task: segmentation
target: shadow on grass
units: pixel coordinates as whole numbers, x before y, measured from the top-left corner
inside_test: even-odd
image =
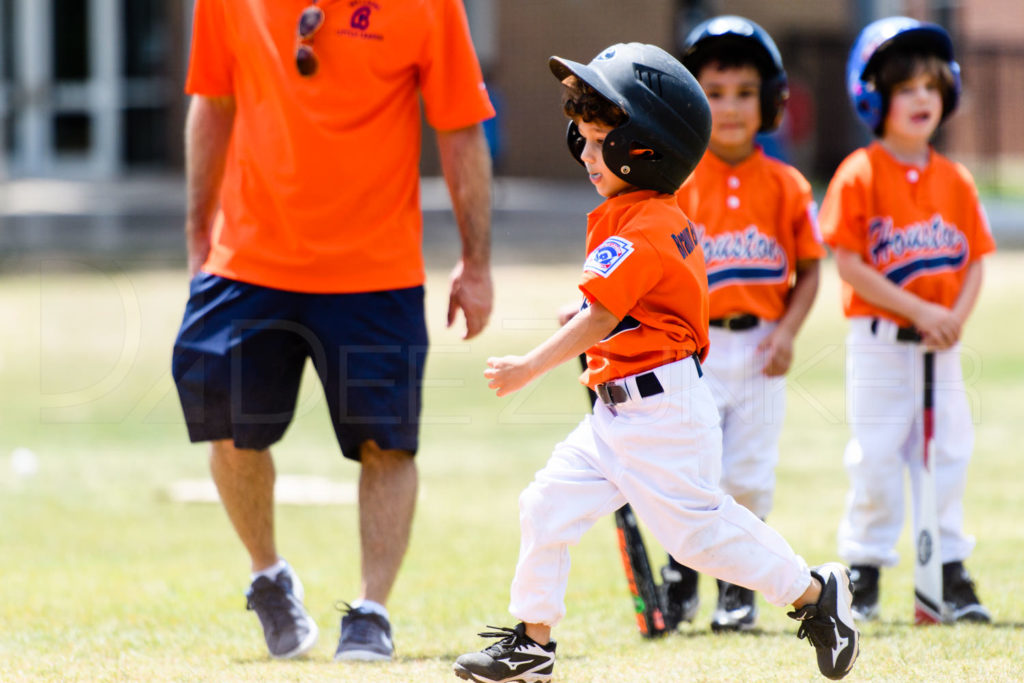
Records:
[[[927,628],[931,626],[919,626],[909,619],[905,620],[897,619],[865,623],[858,624],[862,634],[866,632],[870,637],[889,637],[920,628]],[[948,624],[940,626],[936,625],[935,628],[947,628],[983,630],[987,629],[1014,630],[1024,629],[1024,623],[1019,622],[997,621],[990,623],[985,623],[966,621],[962,621],[952,624]]]
[[[667,638],[680,637],[691,639],[705,638],[711,640],[731,637],[756,638],[787,636],[794,636],[797,626],[794,622],[794,627],[790,629],[766,629],[758,627],[745,631],[713,632],[710,628],[701,629],[695,626],[691,629],[681,629],[666,635]]]

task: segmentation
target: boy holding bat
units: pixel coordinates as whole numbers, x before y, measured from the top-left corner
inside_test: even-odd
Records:
[[[844,456],[851,486],[839,532],[839,555],[852,565],[855,617],[868,620],[877,617],[879,568],[894,566],[899,559],[894,549],[902,527],[904,466],[909,470],[915,500],[924,501],[934,486],[934,503],[915,508],[917,566],[933,563],[938,591],[924,606],[929,621],[990,621],[989,612],[980,604],[963,563],[975,544],[963,531],[963,498],[967,468],[973,446],[972,421],[963,385],[959,346],[962,329],[975,304],[982,282],[982,257],[996,247],[969,171],[937,153],[929,143],[940,123],[955,109],[960,92],[960,76],[949,35],[941,27],[904,17],[888,17],[866,26],[856,41],[847,64],[847,87],[857,114],[878,139],[853,153],[836,170],[823,203],[819,221],[828,244],[834,249],[843,288],[843,307],[850,324],[847,346],[847,407],[852,434]],[[921,621],[921,579],[914,573]],[[938,535],[927,532],[932,518]]]

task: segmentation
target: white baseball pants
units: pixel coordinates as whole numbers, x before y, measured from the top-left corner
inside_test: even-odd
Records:
[[[779,456],[778,444],[785,412],[785,376],[768,377],[762,372],[766,357],[757,351],[757,345],[775,329],[776,323],[762,321],[759,325],[748,330],[736,331],[715,327],[710,328],[711,351],[704,367],[705,376],[721,417],[722,435],[722,469],[721,488],[738,502],[763,520],[772,509],[775,484],[775,470]]]
[[[555,449],[549,461],[520,496],[521,548],[511,592],[510,613],[523,622],[556,625],[565,614],[564,599],[570,564],[569,550],[596,521],[628,502],[665,549],[683,563],[699,571],[761,592],[770,603],[783,606],[797,599],[811,583],[807,566],[779,534],[719,489],[721,462],[721,432],[714,400],[690,357],[654,370],[665,392],[641,400],[632,377],[624,380],[632,399],[615,406],[616,415],[601,403]]]
[[[879,318],[876,331],[872,332],[872,318],[852,318],[847,341],[846,389],[848,418],[852,435],[843,455],[850,482],[845,514],[839,528],[839,555],[847,563],[894,567],[900,558],[895,549],[904,521],[904,469],[909,472],[912,495],[916,495],[923,455],[923,345],[896,341],[896,324]],[[938,502],[941,557],[944,563],[968,558],[975,540],[963,533],[963,501],[967,469],[973,447],[973,426],[957,347],[935,353],[934,433],[936,498]]]

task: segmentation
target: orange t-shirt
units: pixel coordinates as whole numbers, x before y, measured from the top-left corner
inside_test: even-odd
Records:
[[[960,294],[969,264],[996,248],[971,175],[965,168],[932,150],[927,166],[922,169],[898,162],[877,141],[854,152],[841,163],[829,185],[820,216],[822,229],[828,245],[860,254],[864,262],[904,289],[927,301],[951,308]],[[863,316],[884,317],[903,326],[911,323],[893,312],[878,307],[861,298],[848,284],[843,283],[843,311],[847,317]]]
[[[588,214],[587,251],[580,288],[588,302],[598,301],[621,321],[606,338],[587,350],[588,369],[580,379],[588,386],[643,372],[697,353],[704,359],[708,346],[708,295],[704,259],[692,224],[680,210],[673,197],[649,190],[638,190],[608,199]]]
[[[711,318],[722,318],[742,313],[749,313],[766,320],[778,320],[785,312],[798,261],[824,258],[825,252],[817,223],[816,208],[809,182],[793,167],[769,157],[759,149],[739,165],[731,166],[709,151],[676,194],[681,210],[693,220],[702,244],[708,276]]]
[[[209,258],[203,270],[233,279],[294,291],[339,293],[404,288],[423,284],[418,168],[421,142],[420,92],[429,123],[438,130],[453,130],[475,124],[494,115],[469,34],[464,10],[460,0],[420,0],[416,2],[320,1],[326,20],[311,42],[320,68],[311,78],[299,75],[295,63],[297,19],[310,0],[196,0],[187,92],[195,95],[235,97],[236,113]]]

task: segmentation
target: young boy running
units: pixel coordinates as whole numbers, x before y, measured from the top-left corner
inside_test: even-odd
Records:
[[[819,260],[824,256],[810,184],[795,168],[767,156],[755,142],[756,134],[777,129],[788,93],[786,75],[779,52],[770,36],[758,24],[739,16],[718,16],[693,28],[684,45],[682,63],[699,81],[710,103],[712,123],[708,152],[676,195],[681,208],[694,222],[703,247],[709,284],[711,353],[704,368],[722,420],[722,489],[762,520],[772,509],[779,441],[785,410],[785,375],[792,361],[794,339],[813,303],[818,288]],[[679,621],[692,621],[698,608],[697,573],[672,558],[662,571],[666,625],[672,629]],[[713,631],[746,631],[755,627],[758,612],[753,590],[719,580],[717,604],[710,620]]]
[[[869,620],[877,617],[879,568],[895,566],[899,558],[894,549],[904,520],[903,471],[906,466],[916,496],[923,451],[922,390],[924,353],[934,352],[934,466],[943,576],[943,597],[950,620],[990,621],[989,612],[980,604],[963,563],[975,544],[963,531],[963,500],[967,468],[973,447],[972,421],[963,385],[959,348],[960,333],[976,301],[982,281],[982,257],[996,248],[969,171],[937,153],[929,144],[940,123],[955,109],[960,91],[960,76],[949,35],[941,27],[904,17],[889,17],[866,26],[852,49],[847,68],[847,85],[856,112],[879,140],[852,153],[839,167],[828,188],[821,212],[821,225],[843,281],[843,307],[851,325],[847,339],[847,406],[852,435],[844,455],[851,486],[839,532],[839,555],[852,565],[855,617]]]
[[[511,591],[510,611],[521,623],[480,635],[501,639],[482,651],[460,656],[453,667],[458,677],[483,683],[551,681],[556,654],[550,630],[562,619],[569,566],[569,549],[597,520],[628,502],[669,552],[695,569],[762,592],[770,603],[795,606],[790,616],[802,622],[797,634],[816,647],[819,670],[830,678],[843,678],[858,657],[859,635],[852,619],[848,571],[834,562],[809,569],[779,534],[720,490],[721,432],[713,398],[702,378],[700,362],[707,352],[707,277],[697,235],[673,196],[706,149],[710,125],[709,107],[698,83],[678,61],[656,46],[633,43],[610,46],[587,65],[554,57],[549,68],[563,84],[563,108],[571,122],[567,133],[570,150],[606,201],[588,215],[587,253],[580,286],[585,307],[555,334],[526,355],[490,358],[484,374],[499,397],[508,395],[585,350],[589,364],[581,379],[599,395],[593,411],[554,451],[550,460],[520,497],[521,547]]]

